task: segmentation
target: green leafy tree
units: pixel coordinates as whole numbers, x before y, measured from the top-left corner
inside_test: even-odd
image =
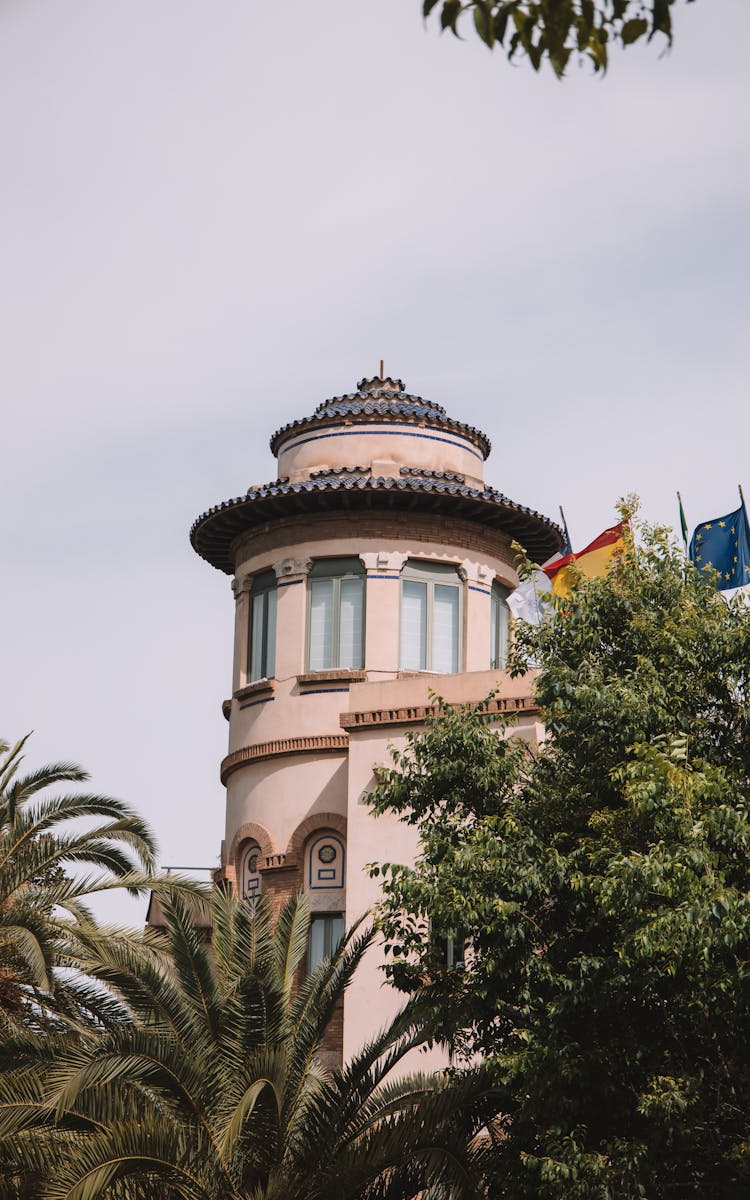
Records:
[[[494,1159],[493,1193],[508,1198],[725,1199],[750,1195],[750,611],[743,597],[727,600],[715,590],[713,578],[687,564],[665,531],[646,529],[604,578],[580,581],[555,615],[539,628],[520,627],[511,667],[517,673],[536,663],[535,686],[547,737],[537,749],[490,725],[483,709],[452,711],[443,704],[425,730],[414,735],[374,797],[376,811],[393,810],[419,828],[424,854],[413,869],[389,863],[374,869],[385,881],[381,920],[392,955],[390,976],[406,992],[430,987],[445,1037],[461,1052],[481,1053],[494,1066],[504,1099]],[[447,936],[467,941],[463,968],[447,969],[441,948]]]
[[[525,57],[537,71],[547,60],[559,78],[564,74],[572,56],[588,58],[596,71],[606,71],[611,45],[627,46],[641,39],[651,40],[659,34],[670,46],[672,39],[672,8],[677,0],[423,0],[423,12],[426,17],[438,8],[441,26],[459,36],[468,21],[472,21],[475,31],[488,47],[500,46],[506,50],[509,59]]]
[[[130,939],[91,943],[91,962],[86,963],[126,1004],[131,1016],[61,1057],[46,1083],[21,1073],[5,1085],[16,1097],[12,1110],[0,1104],[0,1128],[27,1169],[47,1165],[48,1179],[42,1195],[60,1200],[92,1200],[96,1197],[207,1200],[395,1200],[436,1194],[445,1200],[476,1196],[484,1143],[472,1146],[488,1081],[479,1071],[456,1079],[414,1076],[391,1080],[404,1055],[424,1041],[424,1027],[415,1008],[409,1009],[340,1070],[326,1068],[320,1054],[324,1035],[352,974],[372,941],[372,933],[352,931],[331,958],[300,980],[310,927],[306,898],[288,901],[274,924],[269,905],[261,900],[254,910],[218,889],[211,905],[213,936],[209,944],[194,924],[188,907],[178,899],[163,901],[167,940],[146,934],[140,947]],[[39,1101],[47,1099],[47,1128],[40,1128]],[[166,970],[161,955],[166,948],[172,965]]]

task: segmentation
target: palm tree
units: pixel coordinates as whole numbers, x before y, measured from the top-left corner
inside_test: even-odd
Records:
[[[425,1026],[416,1007],[408,1008],[340,1070],[326,1070],[319,1055],[323,1035],[355,969],[372,942],[373,933],[354,927],[330,959],[300,979],[309,930],[308,906],[304,896],[287,902],[274,924],[269,904],[261,899],[254,909],[218,889],[212,900],[213,934],[210,945],[195,927],[188,905],[178,895],[163,901],[166,933],[144,935],[140,945],[117,937],[91,943],[87,966],[122,999],[131,1016],[66,1054],[52,1071],[47,1096],[58,1123],[30,1148],[38,1163],[55,1162],[43,1194],[50,1200],[93,1200],[97,1197],[202,1200],[399,1200],[440,1195],[441,1199],[476,1196],[487,1079],[481,1070],[461,1076],[392,1077],[403,1056],[425,1041]],[[30,1106],[39,1098],[37,1089],[19,1082]],[[165,969],[161,939],[165,939],[173,966]],[[16,1130],[24,1127],[16,1105]]]
[[[14,1036],[22,1029],[50,1029],[50,1023],[89,1021],[95,996],[86,982],[60,969],[75,965],[77,931],[94,923],[85,899],[95,892],[122,885],[136,892],[146,887],[154,865],[154,839],[146,823],[124,803],[109,797],[80,791],[49,797],[40,795],[48,788],[62,784],[86,782],[88,775],[74,763],[52,763],[24,775],[20,773],[27,736],[12,747],[0,741],[0,1025],[0,1037]],[[96,819],[95,827],[81,828],[81,819]],[[98,869],[96,875],[77,873],[92,868]]]

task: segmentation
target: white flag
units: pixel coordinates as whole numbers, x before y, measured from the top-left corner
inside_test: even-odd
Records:
[[[522,620],[537,627],[551,613],[552,609],[547,597],[551,592],[551,581],[544,571],[535,571],[529,578],[521,583],[507,598],[507,605],[515,620]]]

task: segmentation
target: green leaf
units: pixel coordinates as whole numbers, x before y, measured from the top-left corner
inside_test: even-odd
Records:
[[[475,27],[480,38],[491,49],[494,42],[494,29],[489,7],[483,0],[477,0],[473,8],[473,16]]]
[[[645,19],[636,18],[626,21],[622,27],[620,37],[623,45],[630,45],[647,33],[649,28],[648,23]]]

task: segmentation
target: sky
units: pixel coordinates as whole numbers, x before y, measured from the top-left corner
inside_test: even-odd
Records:
[[[674,48],[653,44],[615,53],[604,79],[574,65],[564,82],[423,24],[419,0],[290,0],[284,5],[228,0],[0,0],[0,387],[3,440],[0,736],[11,742],[33,728],[27,764],[71,758],[89,769],[95,789],[126,799],[150,818],[164,865],[213,866],[222,836],[224,795],[217,773],[228,735],[219,707],[230,691],[234,606],[228,580],[192,553],[187,532],[198,513],[276,475],[267,441],[273,430],[384,367],[408,387],[489,433],[493,446],[485,478],[509,496],[555,518],[562,503],[576,549],[612,522],[617,497],[636,490],[646,519],[674,524],[679,487],[690,525],[736,508],[738,482],[750,489],[748,391],[750,136],[750,9],[744,0],[701,0],[676,6]],[[106,914],[139,922],[145,906],[117,900]]]

